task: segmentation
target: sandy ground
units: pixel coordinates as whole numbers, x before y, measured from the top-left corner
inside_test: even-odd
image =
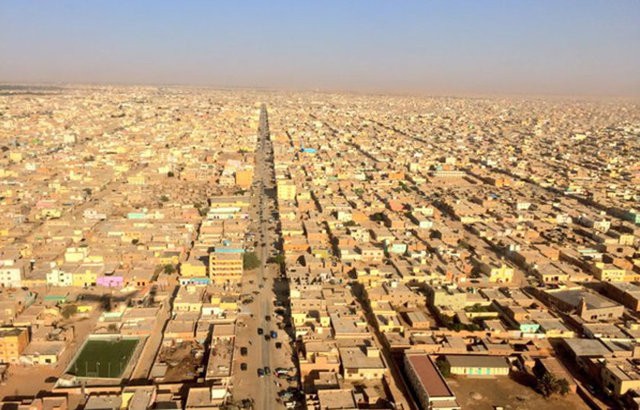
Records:
[[[588,407],[577,394],[570,393],[566,396],[556,396],[546,399],[531,388],[523,385],[507,376],[502,376],[490,378],[475,378],[460,376],[452,376],[446,380],[457,397],[459,404],[464,408],[479,410],[493,410],[497,405],[512,410],[540,410],[544,409],[565,410],[587,410]]]
[[[88,318],[74,321],[76,331],[75,338],[62,354],[60,359],[56,365],[46,366],[30,366],[10,365],[8,372],[8,380],[0,386],[0,396],[4,399],[8,397],[33,396],[37,395],[40,391],[50,391],[55,383],[55,379],[64,373],[70,362],[86,338],[91,332],[94,327],[101,312],[99,309],[94,309]]]

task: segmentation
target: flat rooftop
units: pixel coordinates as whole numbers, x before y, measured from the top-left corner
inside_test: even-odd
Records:
[[[574,307],[578,307],[581,303],[581,299],[584,299],[589,309],[600,309],[616,307],[620,305],[602,296],[588,291],[584,289],[569,289],[565,290],[548,292],[551,296]]]
[[[595,339],[580,339],[574,338],[572,339],[564,339],[564,343],[568,346],[571,351],[573,351],[576,356],[587,356],[594,357],[607,356],[611,355],[611,351],[601,342]]]
[[[447,355],[446,358],[452,367],[464,367],[487,368],[509,368],[509,365],[504,357],[496,356],[472,355]]]
[[[409,354],[406,355],[408,363],[412,368],[422,386],[430,397],[450,397],[455,399],[455,396],[448,386],[445,380],[443,379],[432,360],[425,354]]]

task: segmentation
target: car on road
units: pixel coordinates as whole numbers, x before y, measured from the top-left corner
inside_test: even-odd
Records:
[[[257,375],[260,377],[264,377],[265,374],[263,369],[262,368],[258,368],[257,371]]]
[[[240,366],[241,371],[246,371],[247,369],[247,363],[241,363]]]

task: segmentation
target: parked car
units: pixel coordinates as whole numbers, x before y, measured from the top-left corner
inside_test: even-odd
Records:
[[[264,377],[265,374],[263,369],[262,368],[258,368],[257,371],[258,376],[260,377]]]
[[[257,330],[257,334],[260,335],[262,335],[264,332],[262,328],[258,328]]]
[[[241,371],[246,371],[247,369],[247,363],[241,363],[240,366]]]
[[[246,356],[248,353],[248,348],[246,347],[241,347],[240,352],[240,353],[242,356]]]
[[[275,331],[271,331],[270,334],[271,338],[276,339],[277,337],[277,332]]]

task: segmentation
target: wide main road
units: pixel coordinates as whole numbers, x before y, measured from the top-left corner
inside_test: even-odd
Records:
[[[269,132],[268,118],[266,106],[262,104],[259,121],[258,150],[256,154],[256,167],[255,172],[257,184],[258,202],[257,212],[258,220],[259,241],[258,254],[261,260],[258,279],[261,288],[256,302],[258,306],[258,322],[266,334],[270,330],[264,317],[272,315],[272,306],[273,294],[266,267],[266,263],[269,256],[269,250],[272,246],[270,232],[267,222],[270,217],[268,213],[268,202],[273,200],[267,195],[266,190],[272,188],[274,182],[273,155]],[[272,382],[272,377],[266,376],[260,382],[260,398],[256,401],[260,408],[271,409],[275,407],[275,386]],[[273,342],[269,343],[263,338],[255,338],[261,346],[262,364],[272,368],[271,351]]]
[[[253,296],[253,301],[243,306],[243,320],[236,330],[236,342],[238,350],[246,348],[246,355],[238,354],[234,368],[233,397],[236,402],[246,398],[254,399],[254,409],[280,409],[284,407],[277,399],[277,392],[286,386],[282,379],[276,378],[272,371],[279,367],[290,367],[291,348],[286,340],[284,332],[278,332],[276,340],[266,340],[265,335],[270,335],[271,331],[278,331],[276,320],[273,316],[273,304],[275,297],[273,285],[279,271],[266,263],[275,250],[274,246],[277,236],[275,223],[270,214],[275,211],[275,173],[273,163],[273,151],[270,139],[266,107],[262,105],[258,129],[258,138],[255,154],[255,164],[254,179],[251,190],[250,231],[256,241],[255,252],[261,263],[258,269],[245,271],[242,285],[243,293]],[[264,370],[265,366],[271,368],[271,375],[258,376],[258,369]],[[278,350],[275,346],[276,342],[282,343]],[[243,364],[247,370],[238,369]]]

